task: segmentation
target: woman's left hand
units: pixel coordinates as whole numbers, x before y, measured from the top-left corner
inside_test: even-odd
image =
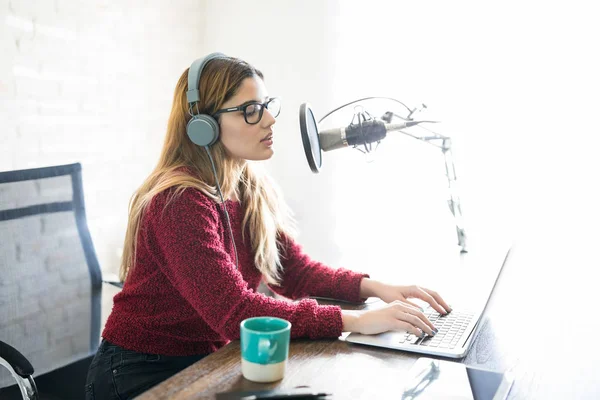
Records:
[[[451,307],[446,303],[438,293],[432,290],[415,285],[406,286],[396,285],[390,285],[365,278],[363,281],[368,280],[361,285],[361,289],[364,286],[369,288],[369,294],[379,298],[387,303],[391,303],[394,301],[399,301],[408,304],[417,308],[422,308],[409,300],[409,298],[415,298],[420,299],[430,304],[433,309],[442,314],[445,314],[451,311]]]

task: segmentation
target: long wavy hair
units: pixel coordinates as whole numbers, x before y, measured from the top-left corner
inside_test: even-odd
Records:
[[[172,108],[168,123],[166,136],[158,164],[153,171],[133,194],[129,206],[129,216],[119,274],[121,280],[125,281],[128,274],[135,266],[137,239],[144,211],[155,195],[171,188],[169,201],[188,188],[199,190],[216,202],[220,202],[211,165],[205,149],[192,143],[186,133],[186,126],[191,117],[189,113],[186,95],[189,69],[185,69],[176,86]],[[294,221],[276,185],[252,163],[230,157],[219,140],[210,148],[224,198],[236,197],[241,201],[244,214],[242,226],[244,242],[248,235],[254,255],[254,261],[267,283],[278,284],[281,278],[280,243],[282,233],[290,237],[294,236]],[[262,73],[244,61],[230,57],[212,59],[204,66],[199,85],[200,97],[198,112],[211,115],[237,93],[244,79],[257,76],[263,79]]]

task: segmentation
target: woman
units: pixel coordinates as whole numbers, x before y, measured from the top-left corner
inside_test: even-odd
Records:
[[[158,165],[132,198],[120,274],[125,283],[122,291],[114,297],[114,306],[102,335],[103,341],[90,367],[86,389],[92,399],[126,399],[139,394],[239,337],[241,321],[252,316],[266,315],[284,318],[292,323],[291,337],[336,338],[345,330],[367,334],[407,329],[417,335],[435,334],[434,327],[409,297],[421,298],[442,314],[451,310],[436,292],[414,286],[393,286],[372,280],[366,275],[343,269],[332,269],[307,257],[294,241],[288,212],[274,185],[248,161],[268,160],[273,154],[274,125],[280,108],[278,99],[269,97],[261,72],[239,59],[222,56],[204,62],[198,77],[199,101],[188,104],[188,69],[181,76],[176,88],[165,141]],[[217,142],[206,148],[195,145],[186,132],[188,121],[199,112],[216,118],[220,132]],[[338,306],[320,306],[307,296],[318,296],[356,302],[375,295],[390,304],[381,309],[361,312],[342,311]],[[262,279],[274,292],[298,302],[275,299],[256,292]]]

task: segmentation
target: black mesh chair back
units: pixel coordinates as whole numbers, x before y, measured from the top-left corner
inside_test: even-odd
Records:
[[[99,344],[101,316],[101,273],[87,224],[82,185],[81,164],[65,165],[16,171],[0,172],[0,340],[13,347],[29,361],[35,370],[33,377],[42,393],[46,390],[61,398],[84,398],[84,383],[88,365]],[[1,389],[15,384],[14,372],[0,366],[0,398],[5,398]]]

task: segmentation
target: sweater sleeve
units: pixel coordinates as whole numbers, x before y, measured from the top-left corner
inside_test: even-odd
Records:
[[[256,292],[248,286],[229,255],[225,250],[219,230],[219,214],[215,204],[198,190],[186,189],[180,196],[174,199],[165,207],[164,193],[156,196],[163,196],[162,201],[153,202],[149,208],[149,227],[162,258],[159,262],[163,273],[180,294],[184,297],[213,330],[229,340],[240,339],[240,322],[246,318],[258,316],[272,316],[289,320],[292,325],[291,336],[312,338],[337,337],[342,334],[342,320],[341,309],[336,306],[320,306],[313,298],[295,302],[275,299]]]
[[[269,285],[272,290],[281,295],[292,299],[313,296],[359,303],[365,300],[360,298],[360,284],[362,279],[370,276],[367,274],[354,272],[343,268],[332,268],[310,259],[302,250],[301,246],[294,242],[290,237],[283,235],[281,239],[281,261],[283,269],[281,286]]]

